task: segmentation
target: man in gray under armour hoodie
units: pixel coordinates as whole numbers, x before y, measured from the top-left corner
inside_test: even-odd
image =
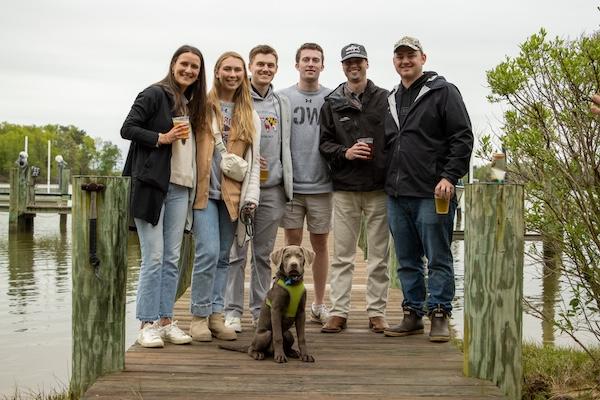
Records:
[[[291,117],[288,99],[274,93],[271,83],[277,71],[277,53],[271,46],[260,45],[251,49],[249,57],[249,69],[252,75],[251,92],[255,109],[261,120],[261,142],[260,146],[261,166],[261,181],[259,205],[254,214],[254,237],[253,242],[255,258],[251,264],[249,306],[254,322],[258,319],[262,303],[270,286],[272,276],[269,257],[273,249],[279,223],[285,209],[285,202],[291,200],[293,193],[292,162],[290,150],[290,135]],[[231,250],[229,271],[225,299],[226,325],[241,333],[241,318],[243,310],[245,268],[248,250],[247,244],[240,248],[235,241]]]

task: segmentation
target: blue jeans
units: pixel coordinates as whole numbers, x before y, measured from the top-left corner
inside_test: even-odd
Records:
[[[397,197],[388,196],[388,220],[394,243],[398,265],[397,270],[403,292],[404,299],[402,306],[414,310],[420,316],[425,315],[424,306],[426,302],[428,312],[433,311],[438,305],[449,314],[452,309],[452,303],[455,293],[453,262],[451,246],[454,219],[454,215],[457,204],[455,199],[451,200],[448,214],[436,214],[434,198],[421,198],[401,196]],[[425,278],[425,263],[427,263],[428,279],[426,289]]]
[[[193,226],[195,245],[195,253],[191,289],[191,312],[194,316],[205,317],[215,313],[222,313],[224,306],[224,297],[229,265],[229,255],[234,237],[234,224],[231,220],[224,201],[209,199],[206,209],[194,209],[194,221]]]
[[[162,317],[172,318],[173,314],[173,309],[179,277],[179,270],[178,265],[182,240],[187,216],[189,188],[171,183],[161,210],[159,220],[156,226],[139,218],[134,219],[140,243],[141,257],[136,308],[136,318],[141,321],[154,321]]]

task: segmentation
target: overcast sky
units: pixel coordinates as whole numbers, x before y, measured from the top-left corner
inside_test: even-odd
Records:
[[[235,50],[245,57],[255,44],[271,44],[279,53],[279,71],[273,83],[280,89],[297,82],[297,72],[294,68],[294,54],[301,43],[312,41],[321,44],[325,52],[325,67],[320,83],[332,89],[344,79],[339,60],[341,47],[352,42],[365,44],[369,57],[368,77],[380,86],[389,89],[400,81],[392,65],[393,43],[405,34],[419,38],[428,57],[425,69],[436,71],[458,86],[463,96],[472,120],[475,134],[480,135],[500,126],[501,108],[487,104],[485,96],[489,94],[484,73],[509,56],[517,55],[519,44],[542,27],[548,29],[549,35],[574,38],[600,29],[599,0],[546,1],[510,0],[493,1],[471,0],[437,0],[424,2],[391,0],[341,1],[336,0],[274,1],[230,0],[226,1],[88,0],[2,0],[0,20],[0,121],[21,124],[72,124],[86,131],[89,135],[111,141],[126,151],[128,143],[120,138],[120,128],[137,93],[166,74],[170,57],[176,48],[185,43],[198,47],[204,54],[208,71],[212,71],[216,58],[224,51]]]

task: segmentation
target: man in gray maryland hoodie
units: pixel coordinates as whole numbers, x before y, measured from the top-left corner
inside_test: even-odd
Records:
[[[277,71],[278,55],[272,47],[260,44],[252,49],[249,56],[249,69],[252,75],[251,92],[255,109],[261,120],[260,144],[261,176],[261,181],[259,205],[254,214],[254,230],[253,249],[255,256],[251,264],[249,306],[254,322],[258,320],[261,305],[271,284],[271,271],[269,257],[273,249],[280,220],[284,212],[286,202],[291,200],[293,193],[292,162],[290,148],[290,138],[291,116],[288,98],[274,93],[271,83]],[[247,242],[242,248],[234,242],[231,251],[229,272],[225,300],[226,325],[241,333],[241,318],[243,310],[245,268],[248,250]]]

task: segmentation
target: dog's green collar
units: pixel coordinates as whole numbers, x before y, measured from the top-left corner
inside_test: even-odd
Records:
[[[284,280],[280,278],[276,283],[283,288],[288,291],[290,297],[290,301],[286,310],[285,315],[287,317],[294,318],[296,316],[301,298],[305,291],[304,283],[301,281],[292,285],[287,285]],[[266,304],[271,308],[271,300],[267,298]]]

